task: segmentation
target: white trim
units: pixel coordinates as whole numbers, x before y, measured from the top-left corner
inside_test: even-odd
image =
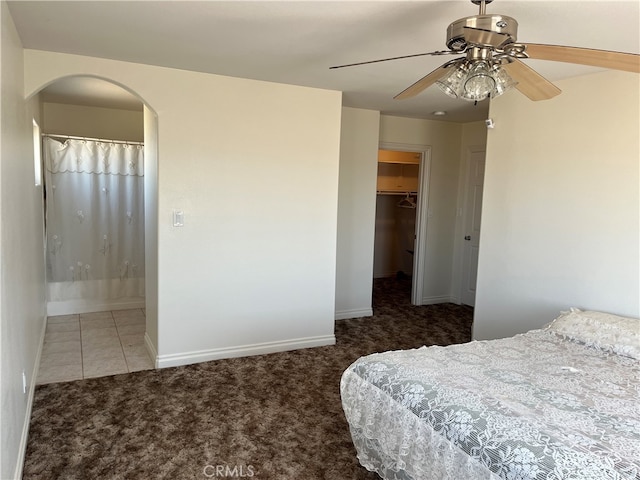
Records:
[[[447,303],[456,303],[456,298],[448,295],[443,295],[439,296],[423,297],[422,300],[422,305],[429,305]]]
[[[337,311],[335,313],[335,320],[341,320],[354,318],[367,317],[373,316],[373,308],[364,308],[362,309],[352,309]]]
[[[32,409],[41,358],[43,348],[47,322],[46,316],[44,317],[41,332],[38,351],[36,355],[35,362],[31,375],[24,420],[20,441],[18,449],[17,462],[14,471],[14,478],[18,479],[22,478],[28,438]]]
[[[86,313],[139,308],[145,308],[145,301],[144,297],[132,297],[109,300],[100,300],[82,299],[62,301],[47,302],[47,315],[51,316]]]
[[[153,360],[155,368],[159,368],[159,362],[158,355],[156,349],[147,332],[145,332],[144,339],[145,346],[150,357]]]
[[[420,152],[432,149],[430,145],[420,144],[400,143],[396,142],[379,142],[379,149],[399,151]]]
[[[266,342],[257,344],[228,347],[173,354],[159,355],[156,356],[156,367],[159,368],[171,367],[222,359],[266,354],[313,347],[332,345],[336,343],[335,335],[309,337],[273,342]]]

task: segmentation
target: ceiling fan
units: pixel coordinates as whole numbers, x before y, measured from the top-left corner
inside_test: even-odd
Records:
[[[533,101],[550,99],[562,92],[559,88],[521,61],[528,58],[578,64],[640,73],[640,55],[636,54],[576,47],[526,43],[517,43],[517,21],[509,16],[497,14],[486,14],[486,5],[494,0],[470,0],[479,7],[479,14],[459,19],[449,25],[447,31],[447,50],[437,51],[334,66],[329,68],[334,69],[421,56],[440,55],[467,55],[445,63],[398,94],[394,99],[405,99],[415,96],[435,83],[440,88],[449,96],[471,101],[479,101],[489,97],[495,98],[513,86]]]

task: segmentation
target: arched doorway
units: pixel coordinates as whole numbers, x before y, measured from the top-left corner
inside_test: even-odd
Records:
[[[43,144],[45,207],[47,294],[47,312],[49,316],[144,307],[144,141],[144,119],[143,104],[137,97],[119,86],[94,77],[67,77],[50,84],[40,92],[40,126]]]
[[[87,350],[85,340],[91,337],[88,327],[103,326],[117,333],[123,355],[119,366],[109,360],[113,368],[99,369],[86,368],[87,362],[83,361],[83,377],[107,375],[154,367],[157,338],[157,270],[156,260],[157,256],[157,137],[155,116],[139,97],[122,86],[102,78],[90,76],[70,76],[55,80],[37,93],[40,106],[38,124],[44,142],[67,147],[74,142],[83,144],[80,148],[97,147],[103,153],[108,148],[131,151],[144,149],[144,175],[141,170],[121,172],[98,164],[98,176],[115,178],[121,176],[129,181],[139,174],[140,188],[125,195],[126,201],[117,202],[106,210],[117,210],[124,230],[131,230],[137,221],[138,230],[130,238],[137,244],[132,254],[116,247],[111,235],[97,230],[105,228],[92,223],[93,234],[104,238],[102,246],[93,245],[85,250],[113,257],[107,272],[98,273],[93,261],[73,258],[57,264],[57,278],[53,274],[51,254],[56,248],[49,216],[53,210],[50,200],[61,193],[52,180],[52,173],[45,170],[45,208],[45,252],[47,271],[47,315],[62,318],[67,315],[79,317],[78,325],[85,328],[81,337],[82,351]],[[71,203],[64,208],[72,211],[76,223],[91,221],[97,212]],[[120,195],[114,183],[90,187],[103,200]],[[136,164],[136,156],[124,158],[124,170]],[[73,293],[69,298],[60,297],[61,290]],[[67,232],[57,237],[59,244],[64,236],[76,234]],[[70,263],[67,271],[60,267]]]

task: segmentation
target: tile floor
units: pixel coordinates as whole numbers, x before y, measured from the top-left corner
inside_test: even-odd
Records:
[[[70,381],[125,373],[155,368],[144,345],[145,317],[143,309],[131,309],[112,311],[48,317],[46,330],[37,384],[43,384]]]

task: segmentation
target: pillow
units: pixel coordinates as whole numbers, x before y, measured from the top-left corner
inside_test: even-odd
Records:
[[[640,359],[640,319],[620,316],[603,312],[591,311],[584,311],[574,308],[567,312],[562,312],[552,323],[548,325],[547,329],[570,339],[598,348],[636,359]]]

